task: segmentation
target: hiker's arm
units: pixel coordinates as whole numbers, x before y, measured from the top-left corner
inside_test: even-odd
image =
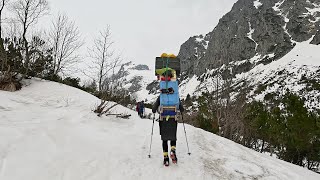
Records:
[[[157,110],[160,105],[160,96],[159,96],[153,106],[152,111],[154,113],[156,113]]]

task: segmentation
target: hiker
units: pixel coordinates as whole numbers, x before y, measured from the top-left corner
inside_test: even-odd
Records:
[[[170,140],[171,149],[170,154],[171,160],[172,158],[173,163],[177,163],[176,149],[177,133],[177,128],[178,122],[177,124],[176,116],[167,116],[165,117],[161,117],[159,123],[160,132],[162,143],[164,159],[164,165],[166,166],[170,165],[169,164],[168,141]],[[159,96],[153,106],[152,111],[154,114],[157,111],[160,105],[160,96]],[[185,112],[180,100],[179,107],[180,113]]]
[[[159,109],[160,116],[159,120],[159,124],[160,132],[162,143],[164,159],[164,165],[169,166],[168,141],[170,141],[171,148],[170,155],[173,163],[177,163],[176,149],[177,133],[177,112],[179,111],[182,113],[184,110],[181,103],[179,95],[179,85],[177,80],[177,76],[180,72],[180,60],[175,55],[163,53],[160,57],[156,57],[156,62],[155,73],[160,81],[159,83],[160,87],[160,95],[157,99],[153,106],[152,111],[154,113]]]
[[[137,102],[136,106],[136,110],[138,114],[139,117],[140,115],[140,102]]]
[[[144,105],[144,101],[141,101],[139,105],[139,113],[138,113],[141,118],[145,117],[144,116],[144,112],[145,108]]]

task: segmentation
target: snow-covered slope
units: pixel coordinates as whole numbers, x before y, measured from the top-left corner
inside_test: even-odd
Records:
[[[99,118],[91,111],[99,99],[77,89],[51,82],[36,80],[31,80],[31,84],[19,91],[13,93],[0,91],[0,180],[7,180],[95,180],[118,179],[253,179],[305,179],[312,180],[320,179],[320,175],[289,163],[261,154],[225,139],[199,129],[186,125],[191,152],[191,156],[187,155],[183,126],[179,123],[177,149],[179,164],[168,167],[162,167],[162,156],[161,143],[157,123],[155,123],[151,158],[147,158],[149,147],[152,121],[144,119],[139,119],[135,112],[120,106],[116,107],[115,111],[131,113],[132,117],[128,119],[119,119],[112,117],[105,117]]]

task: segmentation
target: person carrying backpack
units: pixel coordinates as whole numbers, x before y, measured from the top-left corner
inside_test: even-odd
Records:
[[[141,101],[139,105],[139,115],[142,119],[144,116],[144,112],[145,108],[144,105],[144,101]]]
[[[139,117],[140,115],[140,102],[137,102],[136,106],[136,110],[138,114]]]
[[[152,110],[153,113],[156,113],[157,110],[160,109],[160,119],[159,124],[160,132],[162,143],[164,159],[164,165],[169,167],[168,141],[170,141],[171,148],[170,155],[173,163],[177,163],[176,149],[177,133],[177,125],[178,125],[176,116],[178,109],[181,113],[185,111],[184,110],[179,97],[178,88],[178,81],[161,81],[160,83],[161,93],[154,104]]]
[[[160,121],[159,122],[160,133],[162,142],[163,153],[164,157],[164,165],[167,166],[169,165],[169,161],[168,144],[169,139],[170,141],[171,149],[170,154],[171,160],[172,158],[173,163],[177,163],[176,149],[177,133],[177,125],[178,125],[177,121],[175,117],[168,117],[170,118],[165,117],[161,117]],[[155,114],[160,105],[160,96],[159,96],[153,106],[152,112]],[[179,109],[181,113],[184,112],[184,109],[181,103],[180,102]]]

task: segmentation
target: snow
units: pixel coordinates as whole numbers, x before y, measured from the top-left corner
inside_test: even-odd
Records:
[[[319,179],[320,175],[303,168],[251,150],[233,142],[191,126],[185,125],[192,155],[188,156],[183,127],[180,123],[178,129],[177,153],[179,160],[179,164],[168,167],[162,167],[162,151],[158,123],[155,121],[151,158],[147,158],[149,147],[152,121],[145,119],[140,119],[135,112],[120,106],[115,107],[115,112],[124,112],[132,114],[131,119],[118,119],[110,116],[98,118],[92,111],[94,105],[98,103],[98,99],[80,90],[56,83],[33,79],[29,86],[25,87],[20,91],[12,93],[0,91],[0,98],[1,102],[0,109],[0,180],[64,180],[77,179],[82,180],[129,179],[191,179],[303,179],[314,180]]]
[[[248,22],[249,24],[249,33],[247,33],[247,37],[253,41],[254,43],[255,41],[256,47],[255,45],[255,50],[257,50],[258,44],[253,38],[252,36],[255,31],[255,29],[253,29],[250,21]]]
[[[199,47],[195,47],[194,49],[195,51],[195,55],[197,58],[198,59],[199,59],[198,48]]]
[[[198,44],[203,46],[205,50],[206,48],[207,50],[209,43],[210,42],[206,39],[209,37],[209,34],[202,34],[198,36],[193,37],[195,38],[195,42]]]
[[[247,60],[241,60],[243,61],[238,61],[230,62],[230,64],[238,66],[247,62],[249,61]]]
[[[273,53],[271,54],[267,55],[271,58],[275,57],[275,53]]]
[[[320,21],[320,19],[319,15],[316,14],[320,13],[320,5],[316,4],[313,3],[314,7],[315,8],[306,8],[308,11],[308,13],[306,13],[305,12],[304,17],[306,17],[310,15],[316,18],[314,19],[316,20],[309,20],[310,22],[315,23],[319,21]]]
[[[275,10],[273,11],[279,12],[282,10],[278,7],[282,7],[280,6],[287,0],[282,0],[282,1],[275,3],[274,7],[271,7]]]
[[[278,12],[278,15],[282,16],[285,22],[285,25],[282,27],[287,35],[290,37],[291,41],[291,42],[295,42],[296,43],[296,41],[294,41],[292,37],[288,31],[287,28],[287,23],[291,20],[287,17],[288,15],[288,13],[286,14],[283,13],[282,9],[279,8],[283,5],[282,4],[287,0],[282,0],[282,1],[275,3],[276,4],[272,7],[274,11]]]
[[[316,52],[320,51],[319,50],[319,46],[311,44],[310,45],[310,41],[314,38],[313,37],[309,40],[301,43],[297,43],[295,47],[289,53],[279,60],[273,62],[267,65],[261,67],[264,67],[260,70],[258,70],[259,66],[256,67],[252,69],[249,73],[250,74],[257,74],[257,72],[261,71],[265,71],[259,76],[256,76],[254,80],[259,81],[267,76],[271,72],[277,71],[281,69],[285,68],[289,66],[312,66],[312,67],[316,66],[320,66],[320,54]],[[287,68],[288,71],[295,70],[292,68]]]
[[[208,49],[209,41],[205,41],[205,43],[204,48],[207,49]]]
[[[319,21],[320,21],[320,17],[316,17],[315,20],[310,20],[310,19],[308,20],[312,23],[315,23]]]
[[[264,5],[259,1],[261,0],[256,0],[255,2],[254,0],[254,5],[257,10],[260,6]]]
[[[311,15],[315,15],[315,14],[320,12],[320,5],[313,3],[314,8],[306,8],[309,12]]]
[[[255,56],[250,59],[250,62],[253,63],[260,59],[262,59],[260,54],[257,53]]]
[[[196,42],[200,43],[201,42],[205,39],[199,37],[199,36],[197,37],[196,38]]]
[[[252,84],[264,84],[270,80],[273,82],[281,82],[285,84],[284,88],[276,83],[272,87],[268,87],[265,91],[255,97],[256,100],[262,101],[264,97],[267,93],[276,92],[281,92],[281,94],[285,94],[285,90],[289,89],[293,92],[298,93],[305,88],[305,84],[300,84],[296,83],[301,79],[302,74],[304,74],[308,77],[312,77],[312,73],[314,73],[320,69],[320,54],[318,53],[319,49],[319,46],[311,44],[310,43],[313,37],[309,40],[301,43],[297,43],[295,47],[286,55],[282,58],[278,60],[266,65],[260,64],[252,69],[246,73],[238,74],[236,77],[236,81],[239,81],[244,78],[250,80]],[[305,105],[309,108],[316,108],[320,109],[320,106],[317,99],[320,98],[320,94],[316,92],[309,92],[303,95],[307,100]],[[275,75],[280,71],[284,71],[291,75],[284,77]],[[250,60],[252,62],[256,62],[264,58],[258,55]],[[268,57],[273,57],[275,54],[269,54]],[[316,100],[315,102],[311,100]]]
[[[193,77],[189,79],[185,82],[182,82],[180,86],[179,91],[181,99],[182,99],[186,98],[189,93],[191,96],[197,91],[197,87],[199,86],[201,82],[199,81],[197,76],[195,74]]]

